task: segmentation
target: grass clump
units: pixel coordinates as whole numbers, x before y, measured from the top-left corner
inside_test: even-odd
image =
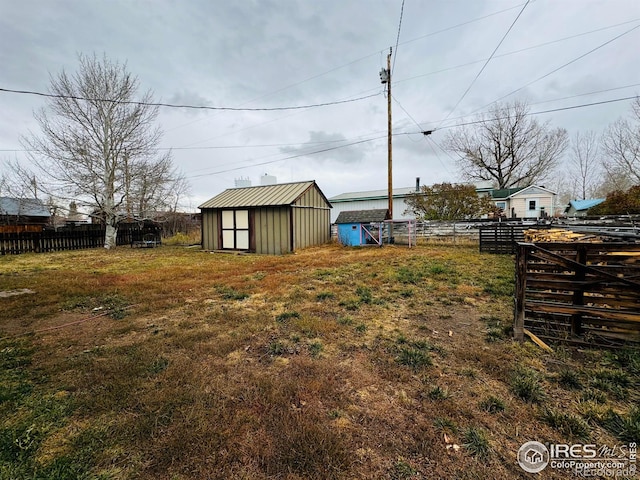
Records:
[[[611,393],[616,399],[624,399],[628,398],[628,387],[632,384],[628,374],[622,370],[601,368],[595,371],[589,385],[604,392]]]
[[[290,319],[294,319],[300,318],[300,314],[298,312],[292,311],[294,312],[284,312],[276,316],[276,322],[281,323],[283,324],[288,322]]]
[[[414,348],[406,347],[402,347],[399,351],[397,358],[398,363],[416,370],[432,365],[432,359],[428,353]]]
[[[464,430],[462,437],[463,441],[463,446],[472,456],[485,461],[490,455],[491,451],[489,442],[486,431],[480,428],[474,427],[469,427]]]
[[[588,423],[581,417],[575,414],[558,411],[547,407],[543,412],[541,416],[543,421],[544,421],[550,426],[569,438],[581,440],[587,440],[590,435],[590,429]]]
[[[489,396],[480,402],[479,406],[483,410],[489,413],[493,414],[503,412],[505,409],[505,402],[499,398],[494,396]]]
[[[634,405],[626,415],[620,414],[610,409],[601,423],[604,427],[621,440],[625,442],[637,442],[640,437],[640,406]]]
[[[308,347],[310,355],[315,358],[319,357],[324,348],[322,343],[320,341],[316,341],[309,344]]]
[[[239,291],[231,287],[224,286],[216,288],[218,292],[222,297],[223,299],[230,300],[235,300],[240,301],[245,299],[249,297],[249,293]]]
[[[541,384],[539,374],[531,368],[520,366],[512,372],[510,380],[510,386],[513,393],[519,398],[530,403],[539,403],[545,398],[545,394]]]
[[[575,370],[565,368],[561,370],[558,374],[558,382],[560,385],[562,387],[569,390],[582,390],[583,386],[580,380],[580,374]]]
[[[581,398],[582,401],[586,402],[590,401],[597,404],[605,404],[607,401],[607,397],[605,393],[591,388],[589,388],[582,391]]]
[[[458,427],[454,420],[446,417],[436,417],[433,422],[434,427],[439,430],[445,432],[453,433],[457,433]]]
[[[415,468],[411,466],[408,462],[402,459],[398,459],[391,468],[390,475],[391,480],[402,480],[409,479],[415,476],[418,472]]]
[[[326,292],[319,292],[316,296],[316,300],[318,301],[322,301],[334,298],[335,296],[336,295],[332,292],[328,292],[324,291]]]
[[[267,353],[272,356],[280,356],[289,353],[288,347],[285,343],[278,341],[273,341],[268,344]]]
[[[451,396],[448,390],[448,389],[440,387],[441,386],[435,386],[430,389],[427,394],[430,399],[435,400],[444,400],[450,397]]]

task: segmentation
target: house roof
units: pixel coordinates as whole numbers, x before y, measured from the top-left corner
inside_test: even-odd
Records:
[[[526,187],[514,187],[516,188],[497,189],[493,189],[489,190],[492,199],[505,199],[518,192],[524,189]]]
[[[50,217],[51,215],[48,209],[39,199],[31,198],[0,197],[0,215],[22,216],[39,217]]]
[[[573,207],[576,211],[580,211],[587,210],[605,201],[605,198],[600,198],[596,199],[574,200],[570,200],[570,207]]]
[[[329,201],[333,203],[337,203],[358,200],[366,200],[383,199],[388,198],[388,189],[379,190],[343,193],[330,198]],[[402,198],[416,191],[415,187],[404,187],[402,188],[394,188],[392,193],[394,198]]]
[[[200,205],[198,208],[202,209],[215,208],[236,208],[270,206],[284,206],[293,204],[302,195],[310,188],[315,186],[322,195],[325,201],[329,202],[319,189],[314,181],[286,183],[271,185],[236,188],[228,189]]]
[[[487,191],[490,195],[492,200],[497,200],[506,199],[514,196],[518,194],[523,193],[528,190],[542,190],[549,193],[549,194],[556,195],[556,193],[542,186],[532,185],[525,187],[517,187],[502,189],[478,189],[478,191]]]
[[[389,211],[388,209],[372,209],[368,210],[346,211],[341,211],[335,222],[337,224],[364,223],[381,222],[390,218]]]

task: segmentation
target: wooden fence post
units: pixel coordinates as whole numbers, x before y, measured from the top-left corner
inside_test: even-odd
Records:
[[[576,262],[580,264],[580,267],[576,267],[573,298],[571,299],[574,306],[584,306],[584,288],[583,284],[586,277],[585,267],[587,262],[587,247],[583,244],[577,246],[576,258]],[[576,313],[571,316],[571,331],[572,335],[577,336],[581,335],[582,331],[582,313]]]
[[[523,244],[517,244],[516,247],[515,297],[514,332],[514,339],[522,342],[524,338],[525,304],[526,282],[528,246]]]

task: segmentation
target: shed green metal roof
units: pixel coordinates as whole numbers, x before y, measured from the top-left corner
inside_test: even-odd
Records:
[[[271,185],[237,188],[228,189],[200,205],[198,208],[202,209],[217,208],[237,208],[271,206],[284,206],[292,204],[311,187],[315,186],[320,191],[314,181],[306,181]]]

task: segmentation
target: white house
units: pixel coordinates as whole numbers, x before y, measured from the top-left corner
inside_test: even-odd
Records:
[[[541,218],[552,217],[556,214],[557,204],[557,194],[545,187],[532,185],[533,186],[502,189],[484,188],[477,189],[479,195],[489,195],[496,206],[499,207],[508,218]]]

